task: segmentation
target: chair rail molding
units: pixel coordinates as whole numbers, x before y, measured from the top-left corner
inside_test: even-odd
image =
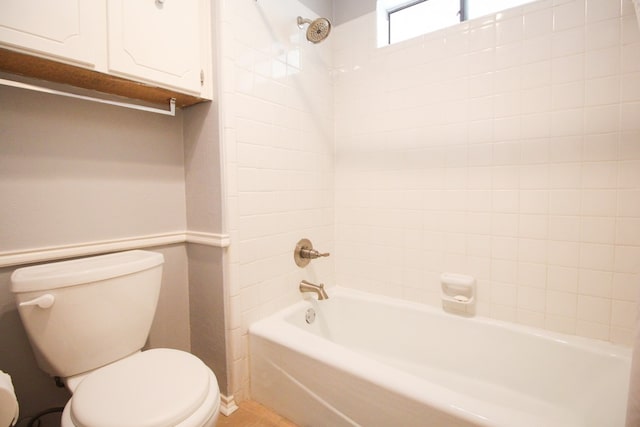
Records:
[[[228,234],[221,234],[196,231],[179,231],[177,232],[156,234],[118,239],[78,243],[74,244],[44,247],[22,250],[0,252],[0,267],[5,267],[33,263],[43,262],[61,259],[94,255],[103,253],[182,243],[190,243],[225,248],[230,245],[230,239]]]

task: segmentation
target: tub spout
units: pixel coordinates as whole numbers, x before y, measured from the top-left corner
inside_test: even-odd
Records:
[[[301,293],[310,292],[317,293],[317,300],[324,300],[330,298],[324,289],[324,284],[317,285],[306,281],[307,280],[302,280],[299,285],[299,289]]]

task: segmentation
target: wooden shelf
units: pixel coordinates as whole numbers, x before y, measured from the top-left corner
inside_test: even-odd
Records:
[[[168,105],[170,98],[175,98],[177,107],[181,108],[208,101],[198,97],[121,78],[71,65],[58,62],[5,49],[0,48],[0,71],[27,77],[58,83],[66,84],[80,88],[97,91],[102,93],[126,97],[156,104]]]

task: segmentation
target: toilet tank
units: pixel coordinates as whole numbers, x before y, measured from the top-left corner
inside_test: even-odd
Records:
[[[95,369],[134,353],[144,346],[149,333],[157,305],[164,259],[162,254],[148,251],[136,250],[67,261],[44,264],[16,269],[11,277],[11,289],[15,295],[19,313],[40,367],[52,376],[68,377]]]

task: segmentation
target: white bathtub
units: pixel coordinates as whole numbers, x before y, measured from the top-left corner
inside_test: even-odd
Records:
[[[445,313],[440,309],[333,287],[326,301],[303,301],[250,326],[251,396],[301,426],[407,426],[602,427],[624,427],[631,350],[599,342],[520,326],[483,318],[467,318]],[[310,308],[315,309],[316,319],[312,324],[305,323],[305,311]]]

